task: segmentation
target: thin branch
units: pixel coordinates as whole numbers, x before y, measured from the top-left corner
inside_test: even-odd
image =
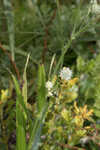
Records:
[[[7,55],[11,63],[14,68],[17,75],[18,80],[20,81],[20,76],[19,71],[16,65],[16,64],[12,58],[11,54],[3,47],[1,43],[0,42],[0,47],[3,52]]]
[[[45,33],[44,42],[44,49],[42,55],[42,62],[44,65],[45,59],[45,57],[48,50],[47,41],[49,33],[48,32],[49,28],[51,25],[56,16],[56,9],[55,9],[53,14],[51,18],[48,23],[48,24],[45,29]]]

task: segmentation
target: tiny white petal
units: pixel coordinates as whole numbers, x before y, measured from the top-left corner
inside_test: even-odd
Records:
[[[46,87],[48,91],[47,96],[50,96],[48,97],[53,96],[52,90],[53,86],[53,83],[51,81],[47,81],[46,83]]]
[[[80,142],[81,144],[85,144],[91,139],[87,136],[82,138],[81,137]]]
[[[50,90],[48,93],[48,96],[53,96],[53,94]]]

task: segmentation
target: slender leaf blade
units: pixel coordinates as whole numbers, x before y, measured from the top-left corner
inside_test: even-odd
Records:
[[[16,150],[26,150],[26,135],[25,131],[26,123],[25,113],[26,111],[24,103],[23,96],[22,97],[20,87],[15,77],[12,75],[12,76],[14,83],[17,96],[16,101]]]
[[[42,65],[39,66],[38,77],[38,86],[37,99],[37,104],[38,112],[40,113],[42,110],[46,102],[46,93],[45,80],[46,80],[45,77],[45,73],[44,66]]]

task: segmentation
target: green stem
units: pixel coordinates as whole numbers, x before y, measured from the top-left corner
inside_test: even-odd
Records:
[[[63,66],[63,63],[64,57],[66,53],[71,45],[72,41],[72,37],[68,42],[66,46],[64,48],[63,46],[62,54],[59,59],[55,69],[53,75],[56,74],[58,69]],[[61,66],[60,67],[60,65],[61,65]]]

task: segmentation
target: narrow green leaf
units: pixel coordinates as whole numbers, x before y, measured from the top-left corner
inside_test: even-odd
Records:
[[[45,119],[46,114],[48,107],[48,103],[46,101],[46,94],[45,79],[45,73],[44,66],[42,65],[39,66],[38,77],[38,86],[37,99],[37,103],[38,115],[34,123],[33,128],[31,133],[29,142],[28,146],[28,150],[38,150],[39,143],[40,139],[41,131],[43,126],[43,122]]]
[[[54,54],[51,61],[50,68],[48,76],[48,80],[50,78],[51,72],[54,62],[56,54]]]
[[[42,110],[41,115],[39,115],[35,121],[32,131],[31,135],[30,136],[30,140],[29,141],[27,150],[38,150],[40,139],[42,129],[44,120],[45,120],[47,109],[48,111],[48,103],[46,103],[46,104]]]
[[[17,150],[26,150],[26,139],[25,128],[26,122],[25,124],[24,114],[23,114],[18,101],[20,100],[19,97],[15,100],[17,100],[16,105],[16,146]]]
[[[23,83],[22,94],[24,99],[24,103],[26,104],[27,107],[27,82],[26,71],[29,59],[29,56],[31,55],[28,55],[26,63],[24,70],[23,77]]]
[[[38,91],[37,95],[38,93],[37,98],[37,102],[38,112],[41,112],[46,102],[46,93],[45,80],[45,73],[44,66],[42,65],[39,66],[38,77]]]
[[[17,81],[14,75],[12,75],[13,81],[15,85],[16,91],[17,96],[21,95],[20,87],[18,82]]]
[[[16,150],[26,150],[26,135],[25,131],[26,123],[27,111],[25,107],[23,96],[22,97],[20,87],[15,77],[12,75],[12,76],[14,83],[17,96],[16,101]]]

